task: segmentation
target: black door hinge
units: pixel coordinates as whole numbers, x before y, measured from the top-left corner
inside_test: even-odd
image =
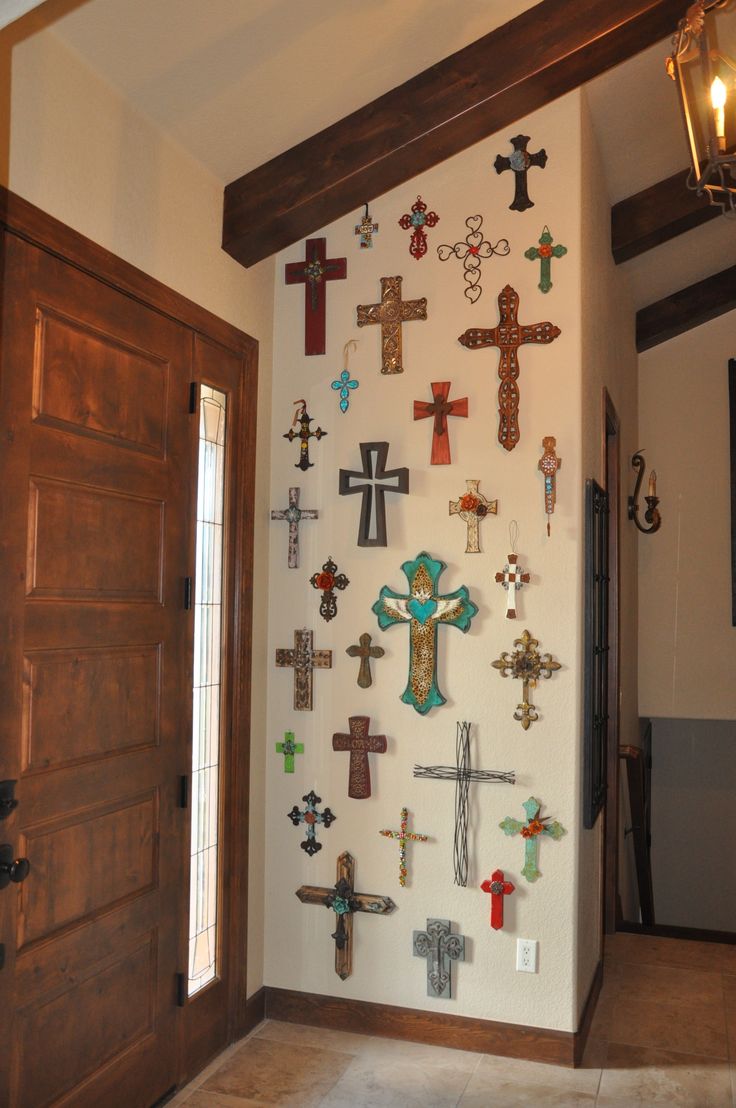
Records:
[[[187,999],[187,975],[184,973],[176,973],[176,986],[177,1006],[184,1007]]]
[[[179,778],[179,790],[178,807],[182,809],[187,809],[189,806],[189,775],[181,775]]]
[[[189,399],[189,414],[195,414],[197,409],[197,382],[190,382]]]
[[[4,969],[5,961],[5,945],[0,943],[0,970]]]
[[[192,606],[192,576],[184,577],[184,610],[191,610]]]

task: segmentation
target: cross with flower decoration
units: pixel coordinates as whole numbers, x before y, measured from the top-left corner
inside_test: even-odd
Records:
[[[467,529],[466,553],[480,553],[479,534],[479,522],[486,517],[488,513],[497,514],[498,508],[498,500],[489,501],[484,495],[479,492],[479,480],[469,478],[466,482],[467,492],[456,500],[449,502],[449,515],[457,515],[466,523]]]
[[[506,881],[503,870],[497,869],[492,873],[490,878],[483,881],[480,886],[481,890],[489,894],[491,898],[490,927],[495,930],[503,929],[504,897],[516,891],[513,883]]]
[[[417,260],[421,259],[427,252],[427,239],[424,227],[433,228],[439,221],[439,216],[434,212],[427,212],[427,204],[418,196],[409,213],[405,213],[398,222],[401,227],[406,230],[411,229],[412,231],[409,250],[411,255]]]
[[[319,824],[328,829],[337,818],[327,806],[323,811],[319,811],[318,806],[321,802],[321,798],[312,790],[302,798],[306,806],[302,811],[295,804],[287,816],[295,827],[305,824],[306,838],[299,844],[305,852],[310,857],[322,849],[322,844],[316,840],[316,829]]]
[[[532,796],[521,806],[526,810],[527,820],[523,822],[508,816],[498,824],[508,837],[520,833],[525,842],[525,862],[521,872],[529,882],[533,882],[542,875],[537,865],[539,836],[545,835],[557,841],[567,832],[558,821],[548,822],[549,817],[538,818],[542,803]]]
[[[407,807],[402,807],[400,815],[400,830],[383,829],[379,832],[382,836],[399,841],[399,885],[405,888],[407,875],[406,852],[406,841],[419,842],[428,842],[428,836],[423,834],[407,832],[408,812]]]
[[[540,280],[538,286],[542,293],[546,293],[552,288],[551,273],[551,257],[559,258],[567,254],[567,248],[560,244],[552,246],[553,238],[546,224],[539,239],[539,245],[526,250],[524,256],[531,261],[540,259]]]
[[[276,753],[284,755],[284,773],[295,773],[295,755],[304,753],[304,744],[296,742],[294,732],[287,730],[284,734],[284,741],[275,743]]]
[[[337,614],[337,598],[334,591],[336,589],[342,591],[350,584],[349,580],[344,573],[338,573],[338,565],[329,557],[323,565],[321,572],[315,572],[309,580],[313,588],[322,592],[319,610],[323,619],[328,622]]]

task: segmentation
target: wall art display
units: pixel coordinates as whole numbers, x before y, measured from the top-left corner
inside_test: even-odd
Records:
[[[469,798],[469,787],[471,782],[494,782],[514,785],[515,781],[515,771],[475,770],[470,767],[470,723],[465,721],[457,723],[456,746],[456,767],[414,765],[413,777],[418,778],[453,781],[455,785],[455,826],[453,856],[455,876],[455,884],[466,888],[468,873],[468,847],[467,842],[469,818],[468,810]]]
[[[520,833],[525,842],[525,862],[521,872],[528,882],[533,882],[543,875],[538,868],[538,846],[540,836],[546,836],[558,841],[566,831],[558,821],[549,822],[549,817],[539,818],[541,802],[532,796],[522,805],[526,813],[526,821],[521,821],[508,816],[498,825],[508,837]]]
[[[332,910],[336,917],[336,929],[331,936],[335,942],[335,972],[343,980],[350,976],[352,969],[352,949],[353,915],[358,912],[374,915],[391,913],[396,907],[391,898],[372,894],[355,893],[354,888],[355,861],[347,851],[337,858],[337,880],[333,889],[302,885],[295,893],[302,903],[320,905]]]
[[[359,247],[363,249],[373,248],[373,240],[372,236],[379,232],[379,224],[373,222],[372,217],[369,212],[369,206],[366,202],[363,215],[360,223],[355,226],[354,234],[359,236]]]
[[[452,995],[451,980],[451,967],[453,962],[465,960],[465,936],[451,933],[451,921],[428,918],[426,926],[426,931],[413,931],[413,952],[415,956],[425,958],[427,963],[427,995],[434,998],[451,999]]]
[[[313,632],[306,629],[294,630],[294,649],[276,649],[276,667],[290,667],[294,668],[294,709],[298,711],[313,711],[313,668],[332,668],[332,650],[313,649]]]
[[[517,135],[509,140],[513,148],[513,153],[509,156],[497,155],[493,166],[498,174],[511,169],[515,176],[515,192],[513,201],[509,206],[510,210],[523,211],[535,205],[528,195],[527,173],[529,168],[534,167],[545,168],[548,158],[544,148],[531,155],[526,148],[531,136]]]
[[[346,341],[343,350],[343,369],[337,379],[331,382],[331,388],[339,393],[339,409],[344,414],[348,411],[351,391],[359,388],[359,383],[356,379],[351,379],[348,367],[349,354],[351,350],[357,349],[357,341],[353,339]]]
[[[426,842],[430,838],[426,835],[407,831],[408,817],[408,811],[407,807],[402,807],[400,815],[400,830],[383,829],[379,832],[382,836],[399,841],[399,883],[401,887],[405,887],[408,873],[407,865],[406,842]]]
[[[289,523],[288,536],[288,567],[292,569],[298,568],[299,562],[299,525],[302,519],[313,520],[318,518],[318,510],[304,509],[299,508],[300,492],[300,487],[290,487],[288,494],[288,508],[281,510],[271,510],[271,520],[285,520]]]
[[[305,471],[315,465],[309,459],[309,440],[314,437],[317,441],[329,434],[319,426],[314,430],[310,430],[310,425],[313,420],[309,415],[306,408],[306,401],[302,399],[295,402],[296,408],[291,428],[282,436],[290,442],[298,438],[300,441],[299,458],[294,467]],[[298,432],[294,429],[298,425]]]
[[[481,214],[468,217],[465,221],[468,233],[464,241],[457,242],[452,246],[448,244],[441,245],[437,248],[438,256],[441,261],[446,261],[453,257],[463,261],[463,274],[465,283],[464,296],[472,303],[476,303],[483,291],[480,284],[482,261],[495,255],[507,256],[510,251],[508,240],[502,237],[494,244],[483,238]]]
[[[388,471],[385,467],[389,450],[389,442],[360,443],[362,471],[339,470],[339,495],[362,494],[362,500],[357,545],[362,547],[387,546],[385,495],[389,493],[409,494],[409,469],[404,467]]]
[[[439,627],[455,627],[466,633],[479,609],[470,599],[467,587],[463,585],[450,594],[439,594],[439,578],[447,567],[444,562],[434,559],[426,552],[420,552],[414,560],[403,563],[401,568],[408,581],[408,593],[403,595],[386,586],[382,587],[378,599],[372,607],[382,630],[403,623],[409,628],[409,674],[407,686],[401,697],[403,702],[412,705],[419,714],[425,714],[434,707],[445,703],[445,698],[440,691],[437,679],[437,639]]]
[[[483,880],[480,888],[491,896],[490,927],[495,930],[503,929],[504,897],[514,892],[516,887],[511,883],[505,880],[503,871],[498,869],[492,872],[490,879]]]
[[[337,615],[337,597],[334,590],[342,591],[350,584],[349,580],[344,573],[338,573],[338,565],[329,557],[323,565],[321,571],[313,574],[310,579],[310,583],[314,589],[322,592],[319,610],[321,616],[327,623]]]
[[[419,260],[427,253],[427,238],[425,228],[433,228],[439,221],[439,217],[434,211],[428,212],[426,204],[419,195],[416,201],[412,206],[409,213],[404,214],[398,222],[400,227],[406,230],[412,230],[409,247],[409,252],[414,259]]]
[[[283,755],[284,759],[283,771],[292,774],[295,772],[295,755],[304,753],[304,744],[295,742],[294,732],[287,730],[284,734],[284,741],[275,743],[275,748],[277,753]]]
[[[430,465],[451,464],[447,416],[468,417],[468,398],[455,399],[451,402],[447,401],[451,387],[451,382],[432,382],[431,386],[433,402],[415,400],[413,415],[415,421],[433,416],[433,429]]]
[[[543,453],[538,463],[538,468],[544,476],[544,492],[545,512],[547,516],[547,534],[549,538],[551,532],[550,523],[550,517],[554,513],[556,502],[556,475],[562,464],[562,460],[556,455],[556,437],[548,436],[542,439]]]
[[[499,421],[498,440],[507,451],[512,451],[520,439],[518,416],[520,395],[517,383],[520,369],[518,353],[520,346],[527,344],[548,344],[561,334],[560,328],[547,321],[524,326],[518,322],[519,296],[511,286],[507,285],[498,296],[499,314],[499,325],[494,328],[474,328],[466,330],[459,338],[459,342],[470,350],[496,346],[500,351],[498,373],[500,381],[498,396],[499,410]]]
[[[338,279],[345,279],[347,275],[347,258],[328,259],[326,255],[326,239],[322,238],[306,239],[306,255],[304,261],[285,264],[285,280],[288,285],[302,283],[305,287],[305,355],[321,355],[325,353],[326,281]]]
[[[350,751],[348,796],[353,799],[368,799],[371,795],[371,782],[369,754],[384,754],[387,749],[387,740],[385,735],[369,735],[370,716],[351,716],[349,720],[349,733],[334,733],[332,739],[333,751],[339,752]]]
[[[403,372],[402,351],[402,326],[405,322],[419,320],[427,321],[427,301],[425,297],[406,301],[402,299],[402,276],[381,277],[381,302],[373,305],[357,305],[357,325],[361,327],[373,324],[381,324],[382,374],[394,374]]]
[[[523,680],[523,702],[517,705],[513,718],[520,723],[525,731],[539,718],[535,707],[530,701],[530,690],[536,688],[539,678],[549,679],[554,671],[559,670],[562,666],[548,653],[541,655],[538,650],[539,641],[533,638],[528,630],[524,630],[522,637],[514,640],[514,650],[510,652],[502,652],[501,657],[490,664],[500,672],[502,677],[510,677]]]
[[[466,492],[454,501],[449,501],[449,516],[458,515],[466,525],[466,553],[480,553],[479,530],[480,521],[490,514],[496,515],[498,510],[498,499],[490,501],[479,491],[480,480],[475,479],[466,479]]]
[[[537,246],[532,246],[526,250],[524,256],[531,261],[540,260],[540,279],[538,287],[542,293],[547,293],[552,288],[551,271],[551,258],[562,258],[567,252],[567,248],[560,244],[552,245],[553,238],[548,228],[545,224]]]
[[[322,848],[322,844],[316,839],[316,830],[319,825],[328,828],[337,818],[327,806],[321,813],[317,807],[321,802],[321,798],[312,790],[301,799],[305,802],[305,808],[300,810],[296,804],[287,815],[295,826],[305,825],[306,837],[300,844],[301,847],[310,858]]]
[[[368,632],[360,635],[358,644],[352,645],[346,649],[347,656],[360,658],[360,663],[357,680],[358,687],[366,689],[372,686],[372,676],[370,664],[370,659],[378,659],[384,656],[385,652],[381,646],[371,646],[372,637]]]

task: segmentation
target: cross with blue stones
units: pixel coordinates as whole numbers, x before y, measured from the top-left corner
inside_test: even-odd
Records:
[[[332,813],[329,807],[320,812],[317,807],[321,802],[321,798],[312,790],[302,798],[306,806],[304,810],[300,810],[296,804],[287,815],[294,826],[305,825],[307,838],[300,843],[301,848],[311,857],[323,847],[316,839],[316,829],[319,824],[328,829],[337,817]]]

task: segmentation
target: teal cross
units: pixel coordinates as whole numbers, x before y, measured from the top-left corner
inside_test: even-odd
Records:
[[[284,742],[277,742],[275,745],[276,752],[284,755],[284,773],[295,773],[295,754],[302,754],[304,751],[304,744],[294,742],[295,737],[293,732],[289,731],[284,733]]]
[[[339,378],[335,380],[331,383],[331,388],[336,391],[339,390],[339,405],[341,412],[345,413],[348,409],[349,405],[349,398],[350,394],[349,390],[353,390],[359,387],[359,381],[350,378],[349,370],[345,367],[340,374]]]
[[[410,636],[409,676],[406,688],[400,699],[405,703],[410,704],[421,714],[426,714],[431,708],[445,703],[445,698],[440,691],[437,682],[437,631],[439,625],[454,626],[466,633],[479,608],[469,599],[468,587],[462,586],[450,594],[440,595],[438,583],[441,575],[447,567],[443,561],[433,559],[427,552],[421,552],[414,560],[403,563],[401,568],[407,579],[409,588],[408,595],[401,595],[384,585],[380,591],[379,597],[372,607],[382,630],[399,623],[408,624]]]
[[[557,820],[551,823],[546,822],[549,817],[539,818],[541,803],[532,796],[522,805],[528,815],[525,823],[508,816],[501,821],[499,826],[508,837],[520,832],[525,841],[525,863],[520,873],[530,882],[534,882],[541,874],[537,866],[538,852],[538,836],[546,835],[557,841],[567,832]]]
[[[542,293],[547,293],[552,286],[551,275],[551,257],[559,258],[567,254],[567,248],[560,244],[552,246],[553,238],[546,224],[539,239],[539,246],[526,249],[524,257],[532,261],[540,259],[540,281],[538,286]]]

